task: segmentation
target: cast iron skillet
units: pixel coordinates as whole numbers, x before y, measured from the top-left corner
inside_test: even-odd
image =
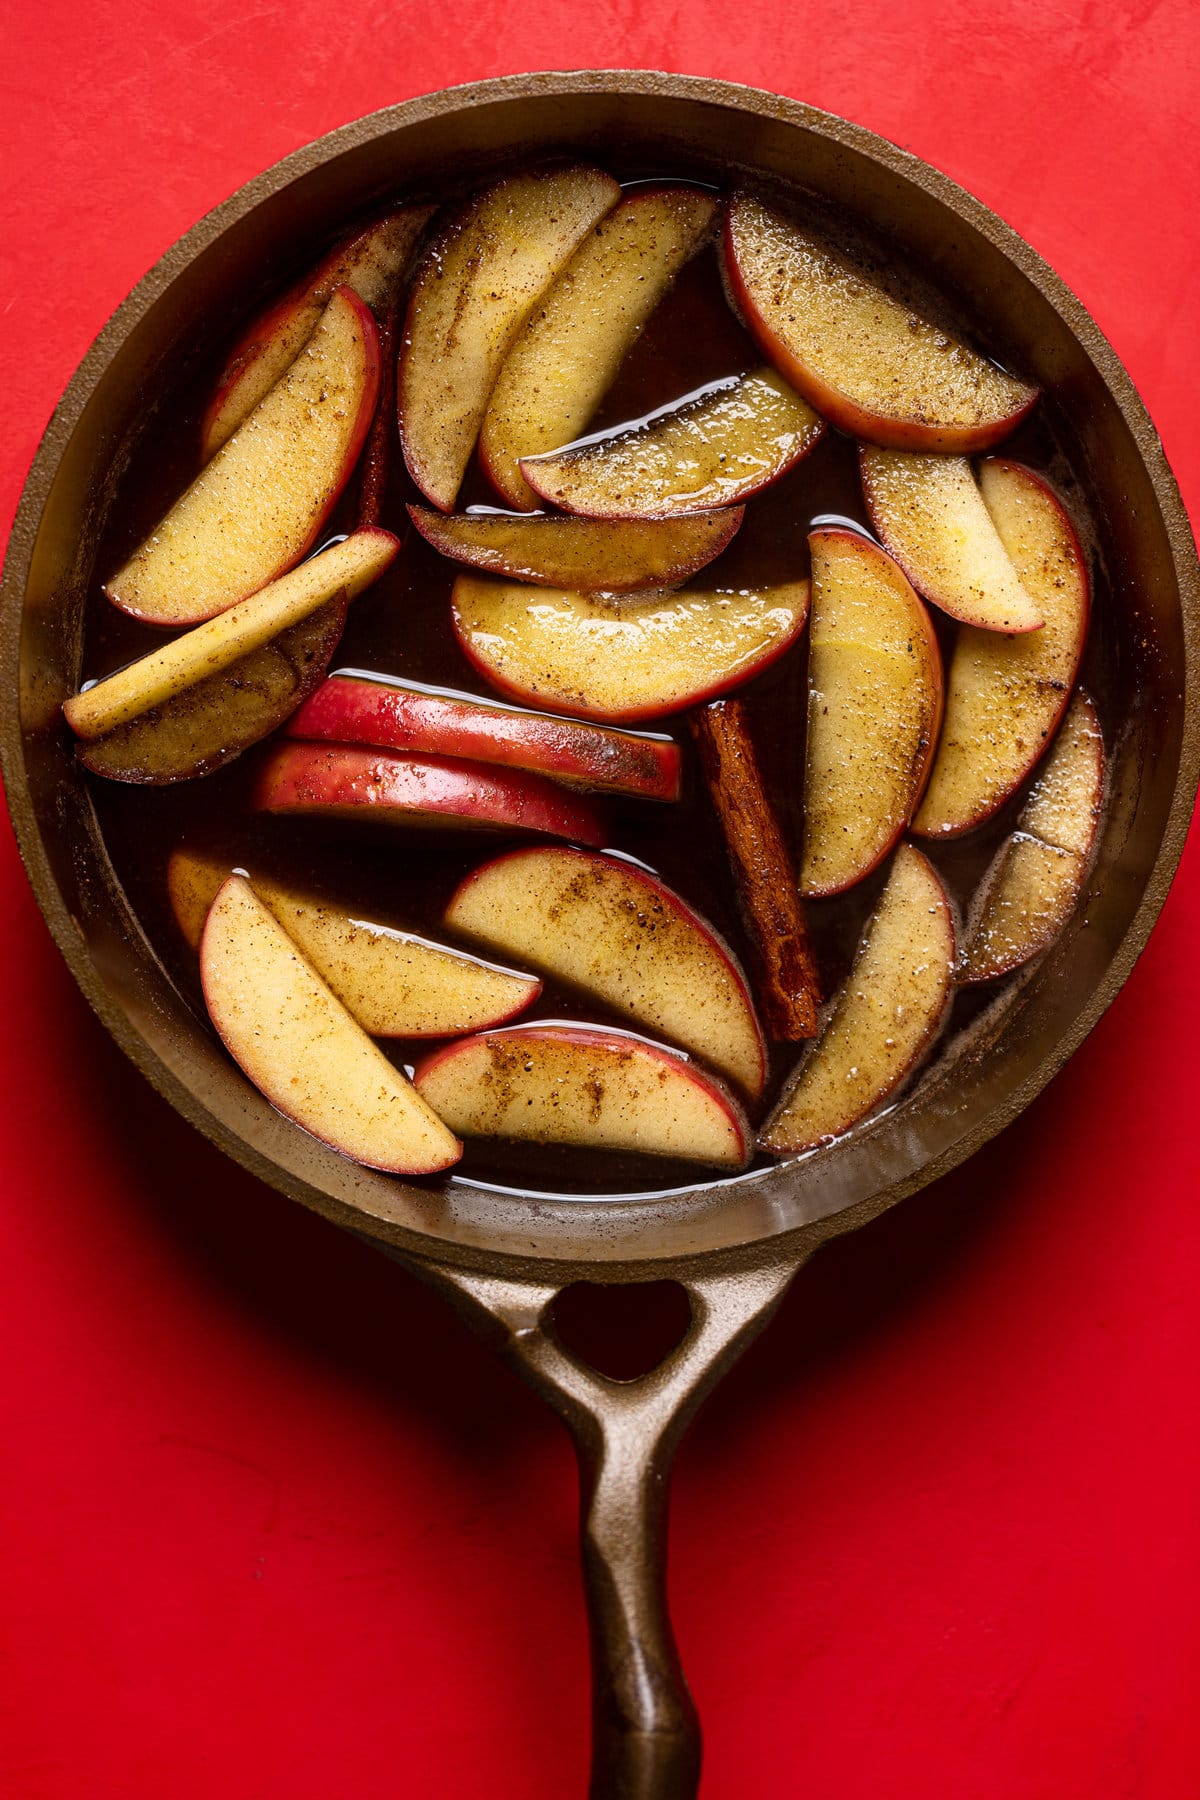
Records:
[[[77,980],[114,1038],[161,1093],[217,1145],[286,1194],[386,1248],[478,1322],[571,1427],[583,1476],[583,1552],[593,1640],[594,1730],[593,1800],[687,1800],[699,1780],[699,1733],[666,1618],[663,1579],[666,1477],[674,1446],[701,1399],[770,1316],[799,1267],[824,1240],[864,1222],[972,1154],[1024,1108],[1070,1055],[1121,987],[1159,914],[1182,847],[1200,766],[1200,720],[1187,707],[1200,655],[1200,572],[1181,503],[1156,435],[1127,376],[1089,315],[1024,242],[946,178],[865,130],[764,92],[700,79],[618,71],[530,75],[476,84],[412,101],[344,128],[284,160],[198,224],[134,290],[84,359],[46,433],[23,495],[3,582],[2,750],[9,803],[35,895]],[[728,186],[738,177],[815,194],[923,266],[978,326],[980,339],[1040,383],[1088,492],[1126,648],[1117,666],[1112,792],[1089,906],[1002,1010],[879,1121],[824,1152],[728,1183],[706,1182],[671,1200],[584,1202],[486,1193],[452,1182],[432,1191],[354,1167],[289,1124],[250,1088],[164,972],[115,877],[58,711],[78,682],[84,600],[107,507],[151,406],[169,398],[197,351],[223,335],[271,266],[282,266],[378,199],[431,196],[556,149],[615,154]],[[691,1327],[679,1347],[654,1372],[627,1384],[606,1379],[571,1356],[554,1337],[551,1303],[568,1283],[679,1280],[691,1299]]]

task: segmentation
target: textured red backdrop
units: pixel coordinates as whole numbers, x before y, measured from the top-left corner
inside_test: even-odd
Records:
[[[140,1083],[92,1020],[42,927],[5,827],[0,864],[5,979],[0,1082],[4,1247],[0,1265],[7,1476],[0,1490],[0,1791],[9,1800],[373,1799],[386,1795],[563,1800],[585,1785],[587,1701],[571,1452],[558,1424],[430,1297],[396,1269],[225,1164]],[[671,1585],[681,1645],[706,1724],[705,1800],[777,1795],[838,1800],[1194,1800],[1200,1781],[1199,1183],[1194,1022],[1200,997],[1200,860],[1192,847],[1152,943],[1117,1004],[1048,1092],[983,1156],[809,1267],[776,1323],[708,1405],[683,1448],[675,1491]],[[22,0],[3,60],[0,517],[6,524],[49,411],[93,335],[136,279],[199,215],[288,150],[362,113],[449,82],[571,63],[663,67],[767,85],[853,118],[915,150],[977,193],[1030,239],[1088,304],[1138,382],[1193,507],[1200,501],[1195,292],[1200,275],[1200,16],[1191,0],[939,0],[798,0],[621,0],[583,9],[557,0],[433,10],[375,0],[211,9],[166,0]]]

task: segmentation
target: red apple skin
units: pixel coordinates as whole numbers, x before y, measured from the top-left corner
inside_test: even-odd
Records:
[[[521,771],[501,771],[476,762],[420,756],[402,757],[357,746],[296,742],[281,744],[259,773],[254,800],[255,809],[275,813],[338,816],[398,824],[531,831],[597,846],[609,835],[597,809],[583,797],[571,794],[541,777]]]
[[[758,1043],[759,1067],[756,1081],[746,1088],[752,1099],[759,1099],[768,1077],[769,1052],[750,985],[732,949],[721,935],[680,894],[647,870],[620,863],[622,873],[634,876],[659,898],[667,909],[684,915],[726,965],[735,984],[743,992],[749,1017],[753,1023]],[[444,911],[447,923],[459,898],[480,877],[488,873],[501,863],[515,860],[530,854],[529,850],[517,849],[492,859],[467,875],[455,890]],[[590,855],[587,851],[574,851],[581,868],[612,860]]]
[[[320,297],[325,291],[332,292],[332,280],[342,264],[352,257],[359,245],[389,223],[411,213],[418,224],[417,237],[433,212],[431,207],[401,207],[338,242],[309,273],[303,276],[281,297],[271,305],[248,326],[231,351],[203,416],[200,435],[202,460],[207,461],[217,446],[211,443],[212,432],[230,394],[241,382],[249,366],[256,362],[265,346],[301,311]]]
[[[532,1038],[553,1042],[560,1041],[619,1054],[633,1044],[648,1057],[665,1063],[674,1073],[685,1077],[704,1093],[719,1102],[737,1132],[744,1161],[748,1161],[753,1151],[754,1135],[742,1107],[722,1079],[685,1056],[658,1045],[636,1033],[607,1031],[599,1027],[532,1024],[490,1031],[459,1039],[421,1058],[414,1068],[412,1083],[420,1092],[422,1083],[436,1068],[473,1047],[479,1038],[500,1039],[519,1049],[521,1043]]]
[[[679,746],[671,739],[642,737],[540,713],[524,713],[468,696],[441,695],[336,673],[324,682],[287,724],[288,736],[387,748],[426,755],[459,757],[537,772],[570,785],[616,791],[636,797],[670,801],[679,799],[681,774]]]
[[[839,392],[789,352],[765,323],[741,274],[733,243],[733,208],[736,202],[728,204],[722,232],[722,266],[732,306],[767,358],[823,418],[846,434],[886,449],[972,454],[987,450],[1009,435],[1038,402],[1037,390],[1013,413],[986,427],[958,428],[884,419]]]
[[[795,629],[784,639],[769,646],[755,666],[740,669],[726,679],[694,692],[669,708],[653,705],[627,708],[612,712],[590,709],[581,704],[571,707],[560,699],[557,703],[562,711],[581,718],[619,724],[632,724],[666,717],[718,697],[745,684],[766,670],[792,647],[805,627],[809,610],[807,606],[797,619]],[[460,649],[482,678],[497,691],[523,704],[536,704],[540,697],[538,693],[506,680],[476,654],[467,634],[462,628],[456,593],[452,591],[451,602],[452,623]]]

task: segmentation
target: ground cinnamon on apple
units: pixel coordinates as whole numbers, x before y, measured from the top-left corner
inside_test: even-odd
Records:
[[[691,714],[689,723],[699,754],[710,798],[719,819],[742,906],[757,956],[761,1008],[769,1033],[777,1041],[798,1041],[816,1036],[820,990],[819,975],[800,900],[795,868],[763,782],[741,701],[719,700]]]

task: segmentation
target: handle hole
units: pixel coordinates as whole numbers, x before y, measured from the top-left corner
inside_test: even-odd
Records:
[[[582,1281],[563,1289],[554,1301],[551,1316],[556,1337],[568,1352],[598,1373],[616,1381],[633,1381],[657,1368],[683,1340],[691,1323],[690,1301],[686,1289],[675,1281],[605,1284]]]

